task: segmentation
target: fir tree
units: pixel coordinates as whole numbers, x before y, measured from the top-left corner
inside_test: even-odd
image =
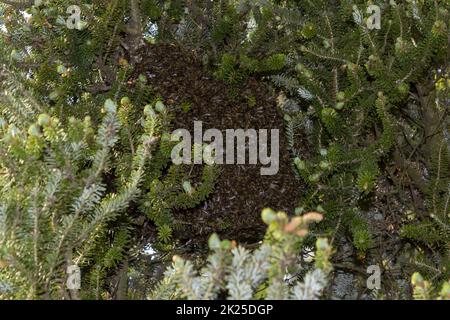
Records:
[[[318,239],[314,266],[298,266],[297,261],[298,248],[301,246],[302,238],[306,236],[309,223],[321,221],[322,217],[319,213],[310,213],[289,220],[284,212],[277,213],[270,209],[264,209],[261,216],[268,227],[266,239],[258,248],[252,252],[245,248],[237,246],[235,242],[225,240],[221,241],[217,235],[212,235],[209,240],[209,246],[212,251],[199,275],[193,263],[176,256],[172,266],[165,272],[165,277],[153,293],[150,298],[155,299],[200,299],[205,300],[222,298],[226,297],[233,300],[249,300],[257,298],[264,298],[270,300],[283,300],[287,299],[302,300],[311,300],[320,298],[328,282],[327,278],[332,269],[330,258],[332,251],[326,239]],[[285,280],[288,274],[298,274],[300,267],[311,268],[301,281],[297,279],[293,280],[297,276],[290,276],[291,283]]]
[[[195,208],[212,193],[220,171],[217,165],[204,165],[194,179],[191,175],[192,166],[170,163],[173,108],[156,95],[139,68],[146,48],[161,42],[174,42],[202,62],[206,71],[228,84],[233,94],[248,76],[269,81],[275,86],[279,110],[284,116],[294,175],[308,185],[292,217],[266,209],[262,216],[269,228],[263,243],[252,249],[212,236],[208,244],[212,252],[207,258],[198,251],[186,259],[178,257],[150,298],[316,299],[328,292],[324,289],[333,278],[332,265],[345,254],[343,246],[349,238],[354,248],[351,269],[356,269],[367,261],[382,261],[387,270],[391,261],[385,262],[385,254],[399,253],[395,264],[404,280],[412,276],[413,297],[424,299],[448,299],[450,225],[449,208],[449,150],[448,113],[450,86],[449,73],[449,0],[400,1],[326,0],[303,1],[235,0],[209,1],[106,0],[86,1],[0,1],[0,298],[121,299],[130,295],[128,276],[134,269],[135,258],[149,245],[166,256],[179,248],[175,234],[183,231],[183,217],[174,216],[174,210]],[[390,214],[392,230],[376,230],[376,220],[367,212],[377,208]],[[67,289],[68,266],[80,266],[82,274],[81,291]],[[299,263],[316,242],[315,264]],[[391,248],[382,248],[386,235],[395,243]],[[142,235],[150,224],[154,234],[146,238]],[[197,265],[188,258],[197,255],[204,262]],[[403,292],[387,292],[384,297],[403,296]],[[307,232],[308,223],[321,220]],[[249,98],[248,105],[258,103]]]

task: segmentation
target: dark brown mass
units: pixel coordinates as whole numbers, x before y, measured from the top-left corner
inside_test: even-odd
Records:
[[[304,187],[293,172],[284,134],[284,125],[282,116],[277,109],[274,93],[262,80],[250,77],[237,88],[237,95],[230,91],[230,86],[214,78],[203,66],[187,53],[174,45],[147,46],[144,60],[136,71],[146,75],[157,94],[161,95],[165,102],[180,106],[184,103],[190,103],[190,111],[185,113],[179,107],[174,122],[174,128],[185,128],[193,132],[193,121],[203,121],[203,131],[209,128],[226,129],[280,129],[280,166],[278,174],[271,176],[261,176],[260,171],[261,165],[222,165],[222,171],[214,192],[205,203],[196,208],[174,212],[175,218],[187,222],[186,226],[175,235],[180,239],[205,238],[214,231],[225,238],[231,238],[240,242],[252,243],[261,239],[266,229],[261,220],[261,210],[267,207],[292,213]],[[248,102],[248,97],[257,102],[253,107]]]

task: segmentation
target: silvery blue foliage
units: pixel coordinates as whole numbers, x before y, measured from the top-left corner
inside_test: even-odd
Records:
[[[285,90],[291,94],[295,94],[298,90],[299,84],[298,80],[285,74],[278,74],[280,75],[275,75],[271,76],[271,79],[277,87],[281,87]]]
[[[0,281],[0,294],[4,294],[12,292],[12,288],[11,285],[5,282]]]
[[[105,190],[104,186],[100,184],[94,184],[85,187],[82,193],[72,206],[73,213],[81,213],[86,212],[93,208],[93,207],[99,203]]]
[[[312,93],[303,87],[299,87],[297,91],[298,95],[302,98],[306,100],[312,100],[314,97]]]
[[[359,25],[361,25],[363,20],[361,11],[355,6],[354,5],[353,12],[353,18],[355,23]]]
[[[200,277],[200,285],[204,294],[201,294],[202,299],[216,299],[220,290],[220,283],[216,281],[217,275],[223,273],[223,256],[216,254],[209,256],[208,261],[208,265],[204,268],[202,273]]]
[[[265,289],[265,299],[272,300],[286,300],[291,299],[308,300],[319,299],[327,283],[328,271],[317,268],[309,272],[300,283],[296,281],[292,282],[286,281],[284,276],[271,278],[269,274],[279,260],[276,253],[284,255],[267,244],[263,244],[258,250],[252,251],[242,247],[233,248],[226,258],[223,251],[217,251],[209,256],[207,265],[198,273],[193,264],[180,258],[176,258],[173,265],[165,272],[165,277],[150,298],[155,299],[169,299],[178,298],[207,300],[220,298],[219,294],[227,292],[227,299],[236,300],[253,300],[260,289]],[[266,285],[261,287],[262,283]]]
[[[304,278],[304,281],[297,284],[292,290],[291,299],[298,300],[317,300],[321,295],[323,291],[327,284],[327,274],[320,269],[316,269],[307,273]]]
[[[289,288],[287,283],[283,281],[276,281],[271,284],[267,289],[267,300],[285,300],[289,299]]]
[[[335,279],[334,284],[332,288],[332,294],[333,298],[340,299],[349,298],[354,296],[354,294],[357,294],[354,290],[355,287],[353,282],[354,278],[352,274],[345,273],[341,272],[338,272]]]
[[[283,110],[284,112],[291,113],[297,112],[300,110],[300,106],[299,105],[296,101],[292,99],[286,98],[280,106]]]
[[[233,249],[232,254],[234,254],[229,276],[227,278],[228,282],[227,287],[229,291],[229,299],[236,300],[247,300],[251,299],[253,295],[253,291],[265,278],[267,271],[270,267],[268,260],[271,250],[270,246],[264,245],[252,255],[247,249],[240,247]]]

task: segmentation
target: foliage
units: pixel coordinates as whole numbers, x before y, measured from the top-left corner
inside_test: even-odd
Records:
[[[347,228],[352,235],[354,246],[365,252],[371,245],[371,234],[361,216],[360,202],[376,193],[377,183],[393,153],[405,153],[401,140],[404,132],[398,128],[398,124],[405,121],[403,114],[408,105],[413,104],[420,108],[433,109],[427,112],[445,113],[444,109],[429,103],[422,105],[420,99],[429,94],[420,89],[429,82],[430,68],[437,68],[445,64],[446,50],[442,44],[446,41],[447,27],[438,31],[435,26],[448,18],[448,7],[436,8],[431,4],[379,4],[383,10],[381,30],[369,30],[360,16],[365,9],[365,1],[346,1],[337,7],[327,0],[306,3],[302,8],[308,18],[303,27],[315,30],[291,55],[296,56],[289,71],[273,78],[275,84],[285,90],[289,97],[281,99],[279,105],[290,114],[286,119],[288,137],[298,173],[311,187],[311,193],[306,195],[301,203],[308,207],[322,205],[330,221],[342,221],[340,228]],[[297,132],[306,132],[310,152],[306,155],[295,143]],[[295,99],[305,107],[292,110],[291,99]],[[420,24],[409,15],[413,9],[420,17]],[[438,183],[448,186],[448,178],[442,174]],[[441,156],[435,166],[446,166]],[[446,154],[447,144],[442,144],[442,155]],[[344,206],[344,214],[340,215]]]
[[[1,216],[1,230],[0,237],[2,269],[2,277],[12,288],[21,288],[12,292],[14,297],[36,298],[43,295],[49,298],[62,297],[66,279],[65,272],[67,266],[76,265],[87,267],[94,265],[98,268],[111,268],[119,262],[129,239],[126,229],[118,228],[110,244],[103,237],[108,230],[108,223],[117,219],[139,195],[145,165],[151,153],[151,149],[157,140],[156,119],[151,116],[146,117],[145,130],[128,170],[119,185],[113,185],[110,176],[111,154],[118,140],[120,126],[115,103],[107,99],[104,118],[96,135],[89,117],[83,121],[70,117],[68,127],[64,128],[58,118],[43,114],[28,129],[2,121],[0,147],[2,151],[1,168],[2,190],[0,198]],[[103,242],[100,251],[96,251],[99,240]]]
[[[308,1],[192,0],[116,0],[76,1],[81,11],[80,21],[72,21],[67,10],[73,1],[0,1],[0,298],[115,299],[128,297],[128,275],[135,272],[144,247],[155,250],[160,270],[166,256],[176,251],[188,257],[176,259],[159,286],[153,291],[152,298],[318,299],[329,281],[334,281],[331,265],[341,269],[350,242],[350,271],[373,263],[382,264],[387,278],[389,269],[400,269],[400,276],[386,280],[382,297],[398,297],[396,281],[410,278],[413,271],[412,286],[414,298],[448,298],[448,281],[450,277],[449,150],[448,114],[450,97],[449,30],[450,4],[448,0],[403,1],[321,0]],[[248,77],[270,82],[276,89],[278,107],[285,120],[285,131],[294,173],[306,186],[290,221],[286,214],[265,210],[262,217],[268,228],[265,240],[255,250],[212,236],[209,243],[212,253],[206,258],[200,249],[186,254],[174,234],[183,232],[184,217],[173,213],[199,206],[212,194],[221,169],[215,165],[196,166],[172,164],[170,155],[173,144],[170,134],[174,112],[170,103],[166,106],[148,82],[150,75],[141,73],[146,51],[161,42],[176,43],[235,93]],[[67,268],[78,264],[83,272],[81,291],[66,290]],[[367,5],[378,5],[381,10],[381,29],[369,28]],[[316,242],[315,266],[298,262]],[[257,110],[257,97],[246,93],[248,110]],[[308,220],[319,220],[317,211],[323,218],[306,237]],[[181,106],[187,116],[194,109],[189,102]],[[155,270],[151,262],[139,267]],[[194,257],[203,262],[199,266],[190,260]],[[148,283],[161,280],[157,274]],[[381,211],[381,220],[373,217]]]
[[[433,290],[429,282],[423,279],[420,273],[415,272],[412,277],[412,283],[414,291],[413,296],[414,294],[414,299],[419,300],[429,300],[433,299],[442,300],[450,300],[450,282],[444,282],[441,289],[436,296],[432,294]]]
[[[374,205],[382,191],[381,186],[387,176],[391,181],[391,188],[405,207],[398,209],[398,214],[413,210],[417,219],[404,222],[400,234],[417,248],[414,263],[431,271],[439,270],[435,281],[448,280],[448,250],[450,221],[448,214],[449,186],[448,163],[448,55],[447,44],[449,8],[448,2],[395,2],[372,2],[381,8],[381,29],[369,29],[365,15],[367,1],[347,1],[337,3],[330,1],[305,1],[297,10],[302,13],[300,39],[291,42],[288,51],[277,47],[279,54],[286,54],[288,64],[272,76],[273,83],[282,90],[278,99],[279,106],[286,114],[286,132],[294,164],[299,177],[309,185],[309,190],[300,200],[297,212],[316,210],[325,212],[325,221],[318,227],[335,239],[349,233],[353,240],[353,244],[363,257],[374,246],[375,235],[366,214],[367,203]],[[425,205],[409,202],[411,188],[420,193]],[[279,30],[291,35],[296,31],[280,23]]]
[[[315,264],[302,279],[288,282],[285,278],[290,274],[297,274],[299,268],[304,268],[309,266],[298,266],[297,261],[298,249],[307,233],[307,228],[310,223],[320,221],[323,217],[317,213],[309,213],[290,220],[284,212],[276,213],[270,209],[265,209],[261,215],[268,228],[265,241],[256,249],[251,251],[243,247],[239,247],[234,241],[222,240],[215,234],[210,237],[209,246],[212,252],[209,256],[203,269],[198,273],[193,263],[178,256],[174,257],[172,266],[165,272],[165,277],[152,295],[151,299],[212,299],[225,298],[235,300],[265,299],[272,300],[288,299],[303,300],[319,299],[328,282],[327,278],[332,269],[330,259],[332,251],[327,239],[321,238],[316,241]]]
[[[336,1],[274,2],[268,1],[224,1],[207,9],[204,15],[187,13],[193,19],[206,23],[197,25],[203,32],[206,43],[197,37],[193,43],[202,44],[203,52],[208,52],[208,59],[217,62],[216,77],[235,87],[251,74],[270,75],[275,86],[281,89],[277,104],[285,114],[287,138],[297,175],[310,186],[299,202],[297,213],[313,210],[325,212],[325,219],[318,229],[336,239],[349,235],[360,257],[365,257],[383,235],[372,227],[373,223],[367,216],[367,207],[376,205],[379,197],[395,194],[401,205],[394,214],[404,215],[399,234],[415,247],[412,262],[437,283],[449,278],[448,253],[450,219],[448,215],[449,192],[448,155],[448,22],[450,8],[448,1],[398,2]],[[366,11],[369,3],[381,7],[381,24],[379,29],[370,28]],[[222,38],[208,38],[208,32],[217,28],[223,29]],[[191,34],[184,34],[181,40],[185,46],[190,47]],[[233,24],[234,28],[226,28],[217,16]],[[419,199],[411,201],[411,192],[420,194]],[[387,178],[389,190],[382,190]],[[236,14],[241,16],[238,24],[235,20]],[[208,14],[210,9],[220,15]]]

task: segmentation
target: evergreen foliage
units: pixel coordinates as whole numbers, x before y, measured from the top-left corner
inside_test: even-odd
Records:
[[[13,288],[20,288],[20,291],[12,290],[11,294],[15,297],[35,298],[44,295],[48,298],[63,297],[67,266],[76,265],[88,268],[94,266],[94,271],[111,268],[120,262],[125,247],[129,240],[128,230],[124,227],[118,227],[110,244],[104,236],[108,229],[108,223],[117,219],[138,197],[146,163],[158,138],[155,126],[156,122],[152,116],[147,116],[144,133],[126,174],[119,185],[112,185],[108,176],[112,159],[111,155],[117,142],[120,126],[115,103],[108,99],[105,104],[105,116],[95,135],[90,118],[81,121],[70,117],[68,128],[64,128],[58,118],[42,113],[27,130],[2,120],[1,143],[2,156],[0,168],[2,173],[1,212],[1,232],[0,237],[2,269],[2,279]]]
[[[339,280],[335,270],[359,270],[375,263],[384,266],[383,288],[377,298],[449,299],[450,257],[449,103],[450,99],[449,0],[398,1],[328,0],[295,1],[205,0],[113,0],[75,1],[81,15],[74,19],[73,1],[0,1],[0,299],[124,299],[131,296],[129,274],[154,276],[137,296],[155,299],[307,299],[330,298],[331,287]],[[185,217],[174,213],[201,206],[213,192],[221,171],[219,165],[176,165],[171,162],[173,120],[177,113],[174,106],[156,93],[141,65],[146,51],[161,42],[176,43],[235,94],[249,77],[273,85],[279,111],[284,117],[287,144],[292,161],[292,172],[306,188],[291,214],[264,209],[262,217],[267,226],[266,238],[256,245],[237,245],[234,241],[222,240],[215,234],[209,238],[209,256],[199,247],[193,254],[175,235],[184,231]],[[80,291],[67,289],[68,266],[81,267],[82,279]],[[380,29],[369,27],[372,18],[366,10],[370,4],[381,8]],[[160,271],[174,252],[178,254],[161,279]],[[246,101],[251,110],[259,103],[251,94]],[[304,260],[315,244],[314,263]],[[412,278],[410,292],[398,283]],[[157,262],[146,263],[149,249]],[[192,108],[187,104],[180,106],[187,115]]]
[[[206,262],[206,266],[198,273],[193,263],[175,255],[173,265],[165,272],[165,277],[150,298],[157,299],[183,299],[206,300],[224,298],[235,300],[249,300],[253,299],[284,300],[288,299],[301,300],[312,300],[320,298],[328,282],[328,276],[332,269],[330,258],[332,251],[327,239],[319,238],[316,243],[315,261],[314,266],[301,266],[297,264],[298,250],[301,245],[302,239],[307,233],[308,224],[322,220],[322,216],[317,213],[308,213],[290,220],[284,212],[277,213],[270,209],[265,209],[262,213],[262,217],[268,228],[265,241],[256,249],[252,251],[227,240],[220,240],[216,233],[209,238],[209,246],[212,251]],[[288,274],[298,274],[300,268],[306,268],[310,269],[300,282],[297,276],[290,276],[290,281],[285,280]]]

